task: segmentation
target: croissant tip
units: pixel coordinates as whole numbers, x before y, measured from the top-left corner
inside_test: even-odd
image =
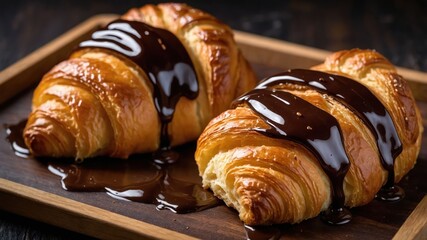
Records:
[[[67,148],[66,146],[71,144],[67,142],[63,143],[64,139],[60,140],[57,135],[50,132],[44,132],[36,127],[29,126],[24,132],[23,137],[26,145],[33,156],[40,157],[46,156],[53,157],[68,157],[73,156],[75,148]]]
[[[261,219],[258,211],[260,210],[258,204],[254,202],[254,199],[248,198],[244,198],[242,202],[240,204],[242,209],[241,209],[239,218],[246,224],[249,225],[256,225],[263,224],[262,219]]]

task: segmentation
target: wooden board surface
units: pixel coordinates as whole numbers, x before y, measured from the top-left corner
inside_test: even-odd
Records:
[[[0,135],[0,208],[9,211],[65,228],[101,238],[118,239],[136,239],[149,237],[182,239],[193,237],[207,239],[245,239],[244,229],[235,211],[222,205],[202,212],[180,215],[167,211],[157,211],[153,205],[115,200],[104,193],[81,193],[62,191],[59,178],[48,171],[46,165],[31,159],[25,159],[15,156],[6,140],[6,134],[3,128]],[[395,236],[396,240],[407,237],[422,239],[426,233],[426,201],[427,185],[424,181],[424,177],[427,172],[427,148],[423,147],[417,165],[400,184],[406,190],[407,196],[403,201],[391,204],[375,201],[365,206],[353,209],[354,220],[349,224],[338,227],[328,226],[316,218],[294,225],[284,225],[280,226],[284,238],[337,239],[389,239]],[[101,15],[88,20],[16,64],[0,73],[0,124],[15,124],[26,118],[30,110],[32,90],[42,75],[58,62],[69,54],[73,45],[99,26],[108,22],[117,16],[111,15]],[[260,79],[287,68],[308,67],[321,62],[328,52],[240,32],[236,32],[236,38],[243,52],[253,65]],[[427,85],[427,74],[399,68],[399,72],[409,81],[419,102],[419,106],[423,115],[423,123],[426,128],[427,110],[427,103],[422,93]],[[424,132],[424,144],[427,139]]]

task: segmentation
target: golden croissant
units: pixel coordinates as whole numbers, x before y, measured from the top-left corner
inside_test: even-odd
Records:
[[[34,93],[31,113],[24,131],[24,139],[32,154],[36,156],[73,157],[80,159],[101,155],[124,158],[134,153],[149,152],[164,147],[177,145],[196,139],[210,120],[228,107],[232,100],[255,85],[255,75],[237,47],[231,29],[209,14],[182,4],[158,4],[130,10],[119,19],[92,34],[91,39],[81,42],[69,59],[60,63],[44,76]]]
[[[296,223],[316,216],[325,211],[338,219],[326,219],[329,223],[341,224],[348,220],[344,206],[355,207],[369,203],[378,194],[386,200],[400,199],[403,194],[395,184],[414,166],[420,149],[423,129],[420,115],[409,87],[390,62],[375,51],[354,49],[331,54],[324,63],[309,70],[294,69],[267,78],[256,87],[233,102],[233,108],[224,112],[210,122],[198,140],[195,156],[204,187],[209,188],[229,206],[235,208],[244,223],[252,225],[265,224]]]

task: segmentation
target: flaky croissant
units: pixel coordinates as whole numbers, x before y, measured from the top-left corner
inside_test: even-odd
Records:
[[[228,107],[232,100],[255,85],[255,75],[237,47],[231,29],[209,14],[182,4],[147,5],[138,9],[132,9],[121,17],[121,19],[94,33],[91,40],[82,42],[69,59],[60,63],[44,76],[34,93],[31,113],[24,131],[24,139],[32,154],[36,156],[73,157],[80,159],[101,155],[124,158],[134,153],[154,151],[160,148],[162,144],[174,146],[196,139],[210,120]],[[166,79],[164,85],[159,85],[159,77]],[[197,82],[189,84],[188,81],[197,77]],[[143,45],[138,45],[139,41],[145,41]]]
[[[241,220],[249,225],[287,223],[296,223],[315,216],[331,207],[352,207],[368,204],[383,186],[395,191],[394,183],[399,181],[415,164],[420,148],[423,128],[420,115],[411,92],[403,78],[399,76],[391,63],[375,51],[354,49],[331,54],[324,63],[309,70],[295,69],[267,78],[254,89],[237,100],[231,109],[224,112],[210,122],[198,140],[195,156],[204,187],[209,188],[229,206],[237,209]],[[363,108],[378,110],[380,114],[370,111],[356,114],[356,110]],[[346,90],[341,93],[337,90]]]

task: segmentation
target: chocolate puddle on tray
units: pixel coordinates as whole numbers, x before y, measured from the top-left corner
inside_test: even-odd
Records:
[[[198,211],[219,205],[220,201],[209,191],[202,188],[200,179],[194,159],[195,143],[191,143],[175,148],[180,156],[179,160],[173,163],[162,162],[153,160],[152,154],[142,154],[134,155],[127,159],[116,159],[105,157],[100,157],[89,159],[82,163],[75,163],[73,159],[62,159],[36,158],[46,164],[49,171],[61,178],[62,188],[69,191],[105,191],[109,196],[120,199],[153,204],[159,209],[168,209],[176,213],[185,213]],[[32,158],[22,138],[22,134],[26,120],[14,125],[6,125],[7,137],[17,157]]]

